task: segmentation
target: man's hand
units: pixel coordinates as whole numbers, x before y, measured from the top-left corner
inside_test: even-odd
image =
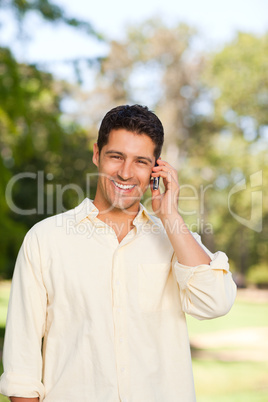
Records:
[[[165,161],[158,159],[157,162],[159,166],[153,167],[152,177],[162,177],[164,182],[165,190],[161,195],[159,188],[158,190],[153,190],[153,185],[151,182],[152,200],[152,209],[161,220],[166,231],[175,253],[179,262],[187,266],[197,266],[203,264],[209,264],[211,260],[207,254],[194,238],[188,228],[178,211],[179,184],[176,170],[171,165]]]
[[[154,191],[151,182],[152,200],[152,209],[160,219],[164,219],[169,215],[174,213],[174,212],[178,213],[178,207],[179,187],[177,171],[167,162],[162,160],[163,159],[158,159],[156,163],[160,166],[155,166],[152,170],[152,177],[162,177],[165,188],[165,192],[161,194],[159,189]]]

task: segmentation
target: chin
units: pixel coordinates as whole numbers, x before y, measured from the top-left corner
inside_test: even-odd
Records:
[[[112,208],[119,209],[123,211],[125,210],[126,211],[131,208],[135,206],[135,205],[139,205],[140,201],[135,200],[135,202],[132,201],[134,200],[127,201],[129,200],[125,200],[121,199],[123,200],[113,200],[115,201],[111,204]]]
[[[114,203],[113,206],[114,208],[119,209],[123,211],[123,210],[127,210],[134,206],[135,204],[130,203],[132,204],[121,202],[123,203]]]

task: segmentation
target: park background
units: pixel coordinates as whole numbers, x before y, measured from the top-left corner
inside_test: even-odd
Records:
[[[186,5],[180,1],[137,1],[131,5],[118,0],[109,3],[62,0],[0,0],[0,226],[1,232],[0,255],[0,356],[1,360],[6,312],[11,278],[17,253],[26,232],[32,225],[48,216],[76,206],[84,196],[94,197],[96,171],[91,159],[93,146],[101,118],[113,105],[138,103],[149,106],[162,120],[165,130],[165,146],[162,156],[177,168],[181,187],[179,209],[191,230],[199,232],[205,245],[213,251],[222,250],[229,256],[231,269],[239,288],[237,300],[231,312],[225,317],[206,322],[188,319],[198,402],[259,402],[268,400],[268,228],[267,175],[268,169],[268,1],[188,1]],[[146,194],[144,199],[145,205],[150,196]]]

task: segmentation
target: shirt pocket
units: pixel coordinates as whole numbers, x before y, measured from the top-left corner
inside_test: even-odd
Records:
[[[139,263],[138,270],[138,287],[139,285],[138,293],[139,303],[141,310],[145,312],[160,311],[167,310],[172,308],[172,296],[173,294],[172,289],[173,281],[170,262],[166,262],[168,263],[140,264]]]

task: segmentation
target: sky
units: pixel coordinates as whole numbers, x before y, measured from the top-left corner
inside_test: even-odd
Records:
[[[232,39],[237,31],[245,31],[260,34],[268,31],[268,0],[183,0],[136,0],[132,2],[120,0],[103,1],[77,0],[54,0],[55,3],[63,7],[69,16],[86,20],[92,23],[93,27],[103,33],[110,38],[121,39],[125,32],[128,24],[138,24],[143,21],[154,16],[161,17],[168,26],[182,21],[199,29],[200,35],[199,47],[216,48]],[[35,17],[29,18],[27,27],[31,40],[22,43],[14,40],[14,28],[10,15],[1,13],[0,18],[0,23],[5,28],[1,30],[0,44],[10,44],[18,60],[32,62],[57,62],[49,67],[58,75],[64,77],[70,73],[58,61],[72,59],[78,57],[91,57],[104,54],[107,48],[100,43],[89,38],[73,29],[62,26],[54,27],[50,24],[41,22],[39,18]]]

